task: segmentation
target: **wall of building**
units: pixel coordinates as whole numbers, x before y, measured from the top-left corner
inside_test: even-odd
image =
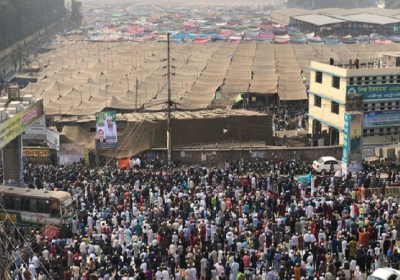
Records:
[[[346,92],[347,82],[346,78],[340,78],[340,87],[339,89],[332,87],[332,79],[333,81],[332,75],[335,75],[335,72],[332,72],[332,74],[322,73],[322,84],[316,82],[316,71],[311,69],[310,74],[310,91],[328,98],[342,103],[346,103]],[[339,73],[335,76],[339,77]]]
[[[342,146],[332,146],[330,147],[304,147],[272,149],[244,150],[196,150],[192,149],[174,150],[172,154],[173,161],[182,164],[200,164],[208,166],[214,166],[223,167],[225,161],[235,161],[240,159],[256,161],[256,159],[264,161],[284,161],[291,160],[311,162],[322,156],[332,156],[338,159],[341,159],[342,151]],[[161,151],[151,151],[147,152],[147,158],[158,156],[162,159],[167,160],[167,152],[163,150]]]
[[[311,94],[309,96],[309,113],[310,117],[309,124],[309,133],[312,133],[313,129],[313,125],[312,121],[313,119],[322,120],[322,130],[327,129],[329,125],[338,129],[341,130],[344,128],[344,118],[345,106],[339,103],[339,114],[333,113],[331,111],[331,100],[321,98],[321,108],[314,105],[315,99],[315,95]],[[341,141],[340,144],[342,143],[342,139],[338,139]]]
[[[321,63],[312,62],[310,74],[309,105],[309,114],[310,118],[309,125],[309,133],[313,132],[313,119],[317,120],[321,122],[321,131],[326,130],[329,134],[329,128],[330,126],[338,130],[340,134],[339,137],[339,144],[343,145],[343,139],[344,117],[346,98],[347,80],[344,75],[346,69],[342,69],[337,67]],[[337,114],[332,112],[332,103],[335,102],[339,104],[339,113]],[[338,88],[333,87],[333,76],[339,77],[340,84]],[[321,70],[322,74],[322,83],[316,82],[317,74],[316,76],[317,70]],[[321,106],[316,106],[315,98],[321,98]]]

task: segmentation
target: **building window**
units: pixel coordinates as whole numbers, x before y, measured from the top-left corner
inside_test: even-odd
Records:
[[[364,110],[363,108],[364,111],[368,111],[368,105],[366,102],[364,105]]]
[[[400,75],[398,76],[397,77],[397,83],[400,83]]]
[[[392,110],[392,102],[388,102],[388,110]]]
[[[395,108],[398,109],[400,108],[400,102],[398,101],[396,101],[395,106],[396,104]]]
[[[15,201],[13,196],[5,196],[4,199],[4,205],[6,209],[8,209],[13,210],[14,208]]]
[[[357,85],[361,85],[362,83],[362,77],[357,77]]]
[[[382,76],[382,84],[386,84],[386,76]]]
[[[373,79],[373,80],[372,84],[376,84],[377,78],[376,76],[372,77]]]
[[[335,114],[339,114],[339,104],[333,101],[331,101],[331,112]]]
[[[385,110],[385,103],[380,103],[380,110]]]
[[[29,211],[32,212],[37,212],[37,208],[36,199],[32,198],[31,198],[29,202]]]
[[[321,107],[321,97],[314,95],[314,106],[322,108]]]
[[[374,133],[374,129],[370,129],[370,134],[373,135]]]
[[[391,132],[391,128],[387,128],[386,130],[387,132]]]
[[[390,80],[389,83],[393,83],[394,81],[394,76],[390,76]]]
[[[352,76],[349,81],[349,85],[353,85],[354,83],[354,79]]]
[[[365,77],[365,84],[369,84],[369,77]]]
[[[364,129],[363,132],[363,134],[366,134],[367,133],[367,129]]]
[[[316,78],[315,82],[318,83],[322,84],[322,80],[323,74],[322,72],[316,71]]]
[[[340,78],[335,76],[332,76],[332,87],[337,88],[335,89],[340,89]]]
[[[385,129],[381,128],[379,130],[379,135],[382,136],[384,135],[384,130]]]
[[[375,111],[375,104],[371,104],[371,111]]]

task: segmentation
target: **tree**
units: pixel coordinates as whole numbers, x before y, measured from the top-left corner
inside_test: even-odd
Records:
[[[13,65],[20,70],[22,69],[23,64],[29,65],[30,63],[29,59],[29,55],[28,53],[22,45],[23,44],[17,44],[11,55],[11,60]]]
[[[79,27],[82,23],[83,18],[81,10],[82,4],[82,3],[75,0],[72,0],[71,5],[71,19],[70,17],[71,22],[74,27]]]
[[[0,0],[0,9],[1,13],[0,22],[0,50],[7,48],[44,28],[48,27],[50,24],[61,21],[65,15],[65,5],[64,0]]]

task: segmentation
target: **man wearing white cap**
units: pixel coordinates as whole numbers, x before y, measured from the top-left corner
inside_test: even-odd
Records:
[[[116,136],[117,134],[116,125],[114,125],[114,124],[112,116],[107,116],[107,126],[105,128],[105,133],[107,137],[112,136]]]

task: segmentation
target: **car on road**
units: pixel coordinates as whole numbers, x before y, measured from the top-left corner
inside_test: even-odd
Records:
[[[325,156],[323,157],[322,157],[317,160],[313,161],[313,170],[318,173],[325,174],[330,172],[331,168],[331,164],[333,163],[335,172],[341,170],[342,168],[342,162],[333,157],[329,156]]]
[[[395,280],[400,278],[400,271],[395,269],[389,268],[378,268],[380,269],[376,269],[367,279],[368,280]]]

